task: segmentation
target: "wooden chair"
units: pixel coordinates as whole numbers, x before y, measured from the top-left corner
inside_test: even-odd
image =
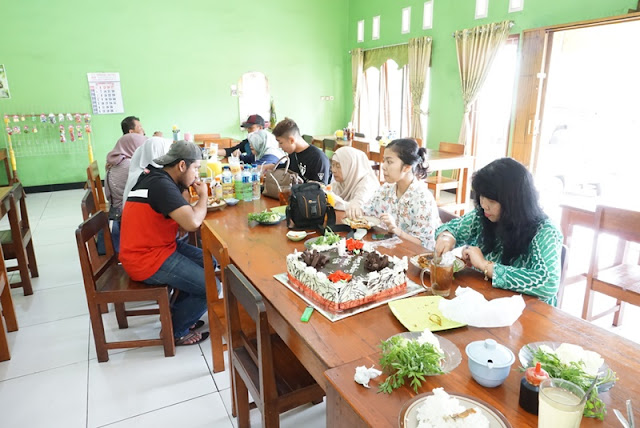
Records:
[[[25,295],[32,295],[33,291],[30,277],[35,278],[39,276],[30,227],[24,191],[22,186],[19,182],[13,185],[9,199],[9,217],[10,229],[0,231],[0,240],[5,260],[17,259],[17,266],[11,267],[6,270],[11,271],[19,271],[20,275],[20,282],[11,283],[11,288],[23,288]]]
[[[459,216],[455,214],[445,210],[440,207],[438,207],[439,216],[442,223],[446,223],[453,219],[458,218],[459,218]]]
[[[217,144],[218,145],[218,149],[222,149],[229,148],[237,144],[237,141],[231,138],[212,138],[210,139],[205,139],[202,143],[203,147],[210,147],[212,143],[213,144]]]
[[[358,150],[363,151],[366,155],[368,159],[370,155],[370,147],[369,143],[365,142],[362,142],[354,140],[352,143],[352,147]]]
[[[379,182],[382,183],[384,182],[384,176],[382,168],[382,165],[384,157],[385,146],[381,145],[379,147],[379,153],[378,158],[379,162],[373,162],[372,169],[377,172],[377,173],[379,177]]]
[[[11,185],[19,181],[17,177],[16,172],[11,170],[13,169],[10,166],[8,153],[6,148],[2,148],[4,149],[0,149],[0,160],[2,160],[4,164],[8,185]]]
[[[98,165],[96,160],[89,165],[87,169],[87,177],[89,185],[93,195],[94,200],[94,204],[98,209],[103,211],[108,212],[108,204],[106,201],[99,170]]]
[[[640,243],[640,212],[598,205],[596,209],[594,228],[594,236],[590,266],[587,277],[587,284],[582,317],[586,320],[590,321],[614,312],[613,326],[621,325],[624,302],[640,306],[640,266],[637,262],[633,264],[625,263],[624,257],[629,242]],[[599,240],[603,234],[612,235],[618,238],[619,242],[612,266],[602,269],[599,265]],[[595,291],[616,298],[616,304],[611,308],[597,315],[592,315]]]
[[[317,147],[324,152],[324,140],[320,140],[315,138],[313,138],[311,144]]]
[[[210,133],[206,134],[194,134],[193,138],[195,143],[201,143],[205,141],[222,138],[221,137],[221,135],[217,133]]]
[[[335,153],[337,143],[336,140],[332,139],[324,139],[323,141],[324,153],[330,160],[333,155],[334,151]]]
[[[238,270],[234,265],[229,265],[225,270],[224,290],[227,312],[229,316],[231,370],[233,374],[236,406],[238,417],[238,428],[250,427],[248,395],[249,391],[262,415],[262,428],[279,427],[279,414],[309,402],[320,403],[325,393],[278,335],[270,333],[266,309],[261,295]],[[239,315],[239,307],[243,307],[255,323],[257,335],[256,339],[252,339],[243,332]]]
[[[458,194],[461,190],[461,184],[458,178],[449,178],[442,175],[442,171],[437,171],[435,175],[425,178],[429,189],[433,190],[434,194],[434,198],[439,206],[444,205],[440,199],[440,194],[441,190],[445,190],[456,189],[456,201],[459,199]],[[464,146],[456,143],[448,143],[442,142],[439,147],[439,151],[442,152],[462,155],[464,152]],[[457,176],[460,176],[459,172]]]
[[[303,135],[302,136],[303,140],[309,144],[312,144],[313,142],[313,137],[310,135],[305,134]]]
[[[0,298],[1,316],[4,317],[4,325],[0,319],[0,361],[8,361],[11,357],[7,337],[4,327],[5,324],[8,332],[18,331],[18,325],[12,298],[10,288],[7,272],[3,256],[0,249]]]
[[[109,229],[107,213],[100,211],[81,224],[75,232],[90,318],[96,346],[97,357],[99,362],[105,362],[109,360],[108,350],[113,349],[163,345],[165,356],[175,356],[175,350],[171,314],[169,304],[169,294],[166,286],[153,286],[131,280],[117,260],[114,252]],[[154,339],[108,342],[106,340],[100,305],[106,305],[113,302],[116,307],[116,315],[120,328],[128,328],[127,316],[160,314],[160,319],[162,327],[160,339]],[[145,302],[154,301],[158,302],[159,309],[145,309],[130,311],[118,310],[119,305],[124,308],[124,302]],[[104,234],[107,253],[105,257],[92,258],[92,254],[97,254],[97,250],[88,248],[95,247],[95,240],[100,229]]]

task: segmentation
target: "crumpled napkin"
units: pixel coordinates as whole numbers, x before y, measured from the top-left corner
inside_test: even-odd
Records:
[[[526,305],[521,295],[516,295],[509,297],[499,298],[487,301],[482,294],[468,287],[458,287],[455,298],[450,300],[442,299],[439,305],[439,309],[445,318],[472,326],[485,328],[511,326],[521,315]]]
[[[369,380],[373,379],[382,374],[382,372],[372,367],[368,368],[365,366],[358,366],[355,370],[354,381],[362,385],[367,388],[370,388],[368,384]]]

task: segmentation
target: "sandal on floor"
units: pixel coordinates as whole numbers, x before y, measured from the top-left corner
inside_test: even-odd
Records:
[[[183,346],[194,345],[202,342],[209,337],[209,332],[200,333],[198,332],[191,332],[183,336],[175,339],[175,346]]]
[[[202,320],[199,320],[197,321],[188,329],[192,332],[204,326],[205,324],[206,323]]]

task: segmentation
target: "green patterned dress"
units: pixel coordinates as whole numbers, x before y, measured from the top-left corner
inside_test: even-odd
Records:
[[[493,251],[488,254],[483,254],[486,260],[494,262],[492,285],[497,288],[506,289],[521,293],[532,295],[547,303],[555,306],[557,301],[557,294],[560,278],[560,263],[562,240],[562,235],[558,228],[547,219],[541,223],[526,253],[515,259],[510,266],[500,263],[503,250],[502,243],[498,241]],[[436,232],[436,237],[444,231],[450,232],[456,239],[456,246],[468,245],[481,247],[479,243],[482,233],[482,227],[481,219],[474,210],[461,217],[450,221],[438,228]]]

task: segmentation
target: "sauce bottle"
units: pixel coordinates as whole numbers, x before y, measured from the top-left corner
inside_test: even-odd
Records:
[[[521,382],[519,401],[519,405],[526,411],[535,415],[538,415],[538,406],[539,386],[542,381],[549,378],[549,376],[547,372],[541,368],[540,362],[537,362],[535,367],[531,367],[526,370]]]

